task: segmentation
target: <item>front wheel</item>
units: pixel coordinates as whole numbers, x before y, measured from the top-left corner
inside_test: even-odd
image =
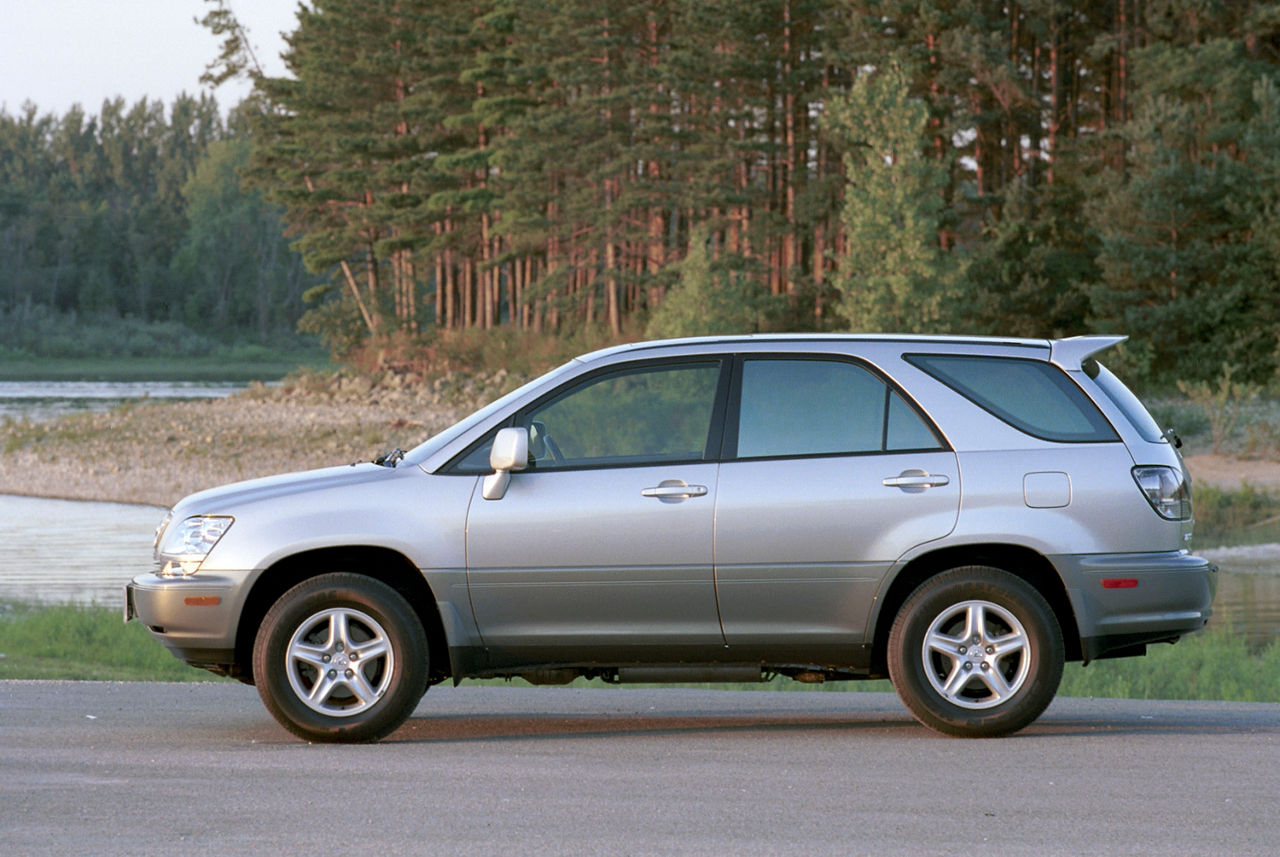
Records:
[[[357,574],[333,573],[310,578],[287,591],[269,610],[258,632],[254,648],[254,676],[263,702],[278,722],[299,737],[320,742],[374,742],[399,727],[412,712],[423,692],[429,664],[425,633],[413,609],[398,592],[382,582]]]
[[[923,724],[945,734],[967,737],[994,737],[1010,734],[1033,722],[1050,703],[1060,683],[1065,656],[1062,632],[1051,607],[1039,593],[1023,579],[999,569],[975,566],[953,569],[926,581],[910,596],[895,619],[889,638],[888,662],[891,679],[902,701]]]

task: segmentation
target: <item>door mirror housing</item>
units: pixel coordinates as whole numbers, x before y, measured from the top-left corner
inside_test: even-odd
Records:
[[[497,500],[505,496],[510,480],[510,472],[523,470],[528,466],[529,432],[525,427],[501,428],[495,437],[490,454],[490,464],[495,472],[483,478],[482,497],[487,500]]]

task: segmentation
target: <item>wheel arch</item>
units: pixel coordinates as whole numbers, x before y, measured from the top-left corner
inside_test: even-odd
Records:
[[[263,571],[254,584],[241,611],[236,635],[235,656],[242,673],[240,679],[252,682],[253,647],[257,632],[268,610],[287,591],[303,581],[329,572],[349,572],[378,580],[390,586],[406,599],[417,615],[426,635],[430,657],[430,683],[451,675],[446,635],[430,585],[412,561],[397,551],[380,546],[355,545],[310,550],[284,557]]]
[[[874,620],[874,633],[872,653],[872,672],[878,675],[887,675],[887,653],[889,636],[894,619],[910,595],[925,581],[949,569],[969,565],[984,565],[1004,570],[1024,580],[1044,597],[1052,609],[1061,628],[1067,661],[1079,661],[1082,655],[1078,624],[1061,576],[1047,558],[1031,548],[1014,544],[984,543],[943,548],[915,557],[899,570],[882,596]]]

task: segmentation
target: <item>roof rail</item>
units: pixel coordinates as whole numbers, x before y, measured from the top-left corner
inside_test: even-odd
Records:
[[[1053,341],[1051,346],[1050,361],[1062,368],[1069,371],[1081,369],[1084,362],[1094,355],[1127,340],[1127,335],[1090,335],[1072,337]]]

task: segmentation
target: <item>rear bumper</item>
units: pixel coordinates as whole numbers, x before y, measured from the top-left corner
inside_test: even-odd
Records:
[[[1088,661],[1111,654],[1138,653],[1145,643],[1169,641],[1202,628],[1212,615],[1212,603],[1217,587],[1217,566],[1204,559],[1182,551],[1148,553],[1065,555],[1050,557],[1062,576],[1077,621],[1084,661]]]

